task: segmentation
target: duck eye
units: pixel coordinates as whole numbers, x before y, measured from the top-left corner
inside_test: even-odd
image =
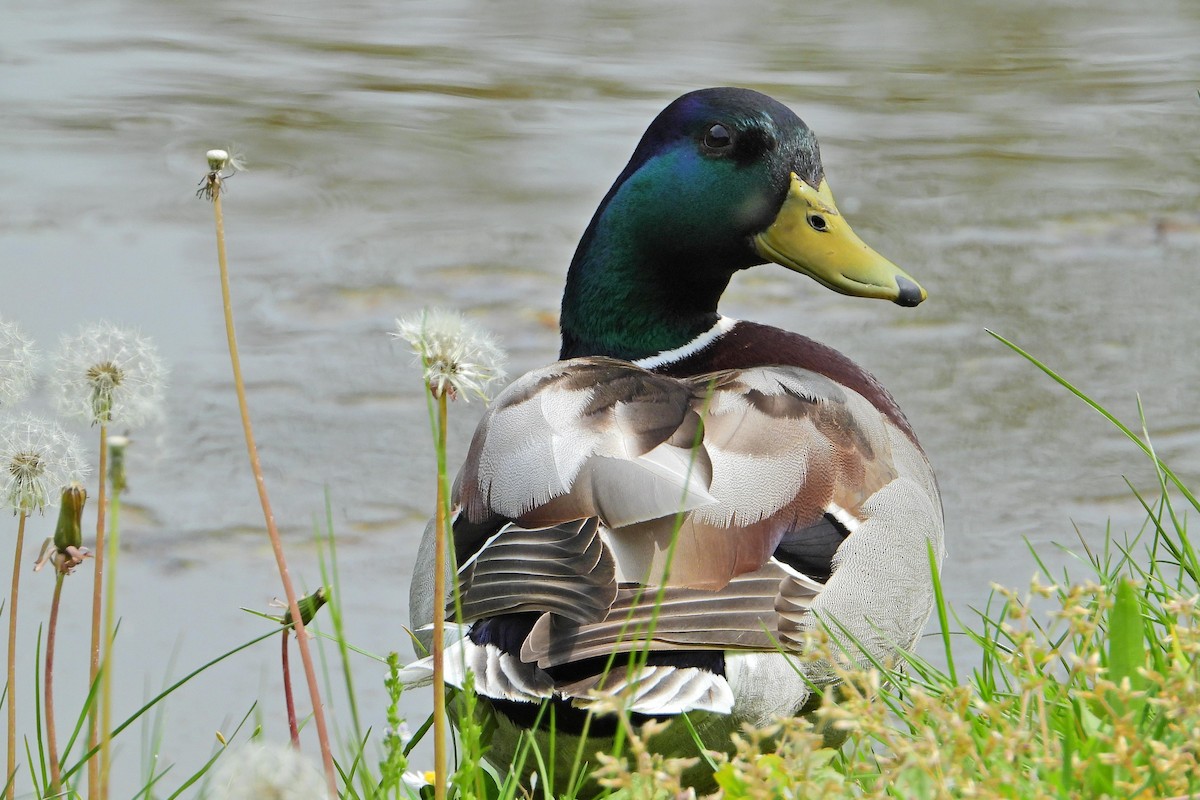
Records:
[[[824,215],[816,213],[808,215],[807,219],[811,227],[818,232],[825,232],[829,230],[828,222]]]
[[[708,148],[712,150],[723,150],[729,148],[732,144],[732,137],[730,131],[723,125],[718,123],[711,126],[705,134],[703,138],[703,144]]]

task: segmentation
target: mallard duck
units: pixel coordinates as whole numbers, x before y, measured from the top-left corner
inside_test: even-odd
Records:
[[[913,278],[860,241],[839,212],[825,179],[816,139],[806,124],[780,102],[747,88],[714,88],[684,94],[655,118],[588,225],[569,268],[562,304],[560,361],[520,377],[496,398],[479,425],[453,489],[453,532],[464,625],[446,655],[448,681],[462,681],[464,664],[491,723],[491,761],[505,767],[524,729],[554,720],[563,779],[587,719],[587,755],[606,748],[615,728],[611,714],[587,713],[603,699],[621,698],[635,721],[688,713],[705,746],[728,750],[730,730],[805,712],[814,699],[810,682],[828,676],[828,667],[796,659],[810,630],[823,624],[861,659],[889,660],[914,644],[931,613],[930,546],[939,567],[944,552],[942,507],[933,471],[905,415],[879,381],[844,355],[803,335],[718,314],[718,302],[735,272],[770,261],[809,276],[835,292],[916,306],[927,294]],[[432,583],[432,530],[423,540],[411,588],[412,629],[424,631],[432,615]],[[651,745],[674,755],[696,755],[694,739],[681,725],[670,725]]]

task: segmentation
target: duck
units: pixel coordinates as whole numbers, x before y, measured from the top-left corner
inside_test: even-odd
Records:
[[[868,371],[837,351],[801,334],[719,314],[718,303],[736,272],[773,262],[839,293],[916,307],[928,294],[914,278],[861,241],[839,210],[825,177],[816,135],[788,106],[753,89],[722,87],[688,92],[670,103],[652,121],[587,226],[568,269],[561,307],[559,360],[519,377],[493,400],[479,424],[452,489],[452,540],[461,615],[447,636],[446,681],[461,687],[468,671],[488,739],[488,761],[508,769],[531,733],[560,790],[579,778],[571,763],[611,748],[622,714],[635,726],[658,720],[648,746],[668,756],[698,756],[698,746],[729,752],[731,732],[811,712],[835,671],[819,659],[804,659],[816,631],[824,630],[851,663],[898,663],[922,633],[935,603],[930,569],[940,570],[945,553],[943,512],[935,473],[910,423],[890,393]],[[455,604],[433,594],[433,524],[421,540],[410,589],[410,623],[427,648],[434,603]],[[703,760],[686,777],[698,787],[713,785]],[[432,669],[427,658],[415,662],[408,677]]]

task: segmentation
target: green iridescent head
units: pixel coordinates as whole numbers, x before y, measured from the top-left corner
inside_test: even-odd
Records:
[[[791,110],[766,95],[746,89],[716,88],[686,93],[663,110],[645,132],[631,159],[605,197],[584,234],[569,271],[562,309],[563,357],[598,353],[633,359],[681,346],[715,323],[717,302],[735,271],[771,261],[810,276],[835,291],[916,306],[926,294],[912,278],[862,243],[840,216],[824,178],[817,141],[810,129]]]

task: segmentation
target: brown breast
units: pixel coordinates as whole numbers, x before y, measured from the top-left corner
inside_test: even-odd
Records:
[[[916,436],[902,411],[883,385],[871,374],[836,350],[799,334],[752,322],[739,321],[732,329],[698,352],[678,361],[658,367],[653,371],[677,377],[685,377],[714,371],[776,365],[796,366],[819,373],[860,394],[919,446]]]

